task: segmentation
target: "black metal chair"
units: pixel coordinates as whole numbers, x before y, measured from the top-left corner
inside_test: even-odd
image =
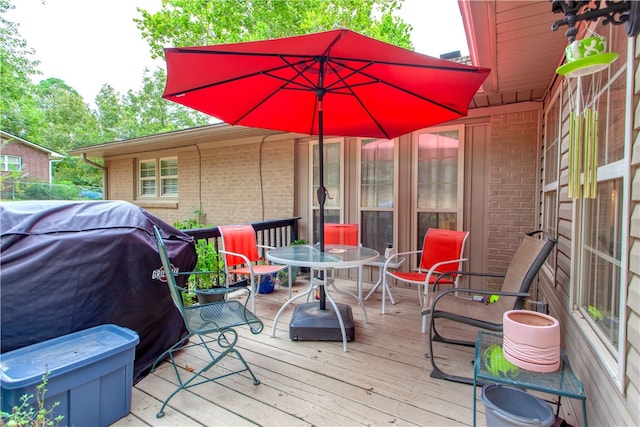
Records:
[[[432,367],[431,377],[472,384],[474,379],[445,373],[435,363],[433,347],[433,341],[469,346],[474,346],[476,341],[468,341],[444,337],[436,328],[436,319],[446,319],[468,325],[475,328],[493,331],[502,331],[503,314],[507,311],[522,309],[525,300],[529,295],[529,289],[545,260],[551,252],[558,240],[546,236],[540,239],[537,234],[545,235],[543,231],[539,230],[527,233],[519,247],[515,253],[505,275],[499,274],[468,272],[460,271],[443,273],[442,277],[452,273],[464,276],[499,277],[503,278],[501,290],[482,290],[466,288],[454,288],[443,291],[435,296],[429,309],[422,312],[423,317],[430,315],[429,334],[429,350]],[[492,295],[498,296],[497,301],[490,301]],[[477,296],[482,297],[475,299],[471,296]],[[436,279],[434,290],[438,282]]]
[[[189,290],[177,285],[175,278],[162,236],[158,228],[154,226],[154,235],[164,270],[171,297],[175,305],[182,315],[188,334],[168,349],[156,359],[151,369],[153,373],[158,364],[167,358],[173,367],[178,381],[178,387],[167,397],[156,416],[160,418],[164,416],[164,409],[170,399],[181,390],[243,372],[248,372],[252,378],[255,385],[261,384],[255,376],[235,346],[238,339],[238,334],[234,328],[246,325],[254,335],[263,331],[263,322],[247,309],[248,295],[243,304],[238,299],[188,306],[183,305],[182,292]],[[201,369],[192,372],[178,366],[174,356],[177,351],[196,346],[201,346],[210,359]],[[242,365],[240,369],[212,377],[204,376],[205,372],[229,355],[234,355]],[[232,292],[252,292],[247,288],[229,288],[225,287],[206,291],[223,294]],[[209,346],[210,342],[217,344],[218,349],[212,350]],[[187,377],[185,381],[181,375],[180,371]],[[195,338],[193,344],[188,341],[193,337]],[[180,272],[180,274],[189,274],[194,272]]]

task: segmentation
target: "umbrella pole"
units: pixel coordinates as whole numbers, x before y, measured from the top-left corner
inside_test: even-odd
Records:
[[[319,237],[320,251],[324,253],[324,224],[325,220],[324,215],[324,208],[326,196],[326,193],[324,185],[324,161],[323,138],[323,117],[322,94],[318,94],[318,133],[319,141],[318,145],[319,151],[318,155],[319,163],[319,185],[317,191],[317,196],[319,204],[319,214],[318,233]],[[326,310],[326,298],[324,286],[320,286],[319,293],[319,306],[320,310]],[[318,278],[324,281],[324,271],[318,272],[323,276]]]

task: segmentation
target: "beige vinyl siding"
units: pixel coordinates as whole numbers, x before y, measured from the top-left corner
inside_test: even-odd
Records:
[[[619,357],[618,361],[624,361],[624,390],[620,390],[616,381],[617,371],[609,368],[603,364],[603,355],[592,343],[593,338],[580,324],[579,318],[573,311],[572,301],[577,271],[572,271],[573,245],[575,222],[580,213],[573,209],[578,206],[567,195],[568,139],[568,123],[569,107],[565,93],[562,98],[561,127],[561,147],[558,215],[558,253],[555,280],[551,274],[540,274],[542,294],[549,304],[550,313],[561,321],[562,329],[562,346],[570,356],[573,369],[584,385],[587,396],[589,425],[640,425],[640,365],[640,169],[640,143],[638,136],[640,129],[640,76],[638,72],[638,51],[636,42],[635,61],[628,61],[633,64],[634,96],[632,107],[633,124],[630,166],[630,189],[624,196],[629,202],[628,217],[630,226],[628,248],[628,277],[626,290],[626,312],[622,317],[626,322],[626,358]],[[573,412],[578,415],[581,409],[577,402],[566,399],[562,405],[570,405]],[[567,82],[556,84],[552,91],[555,95]],[[553,99],[552,94],[545,107]],[[545,132],[554,131],[546,128]]]

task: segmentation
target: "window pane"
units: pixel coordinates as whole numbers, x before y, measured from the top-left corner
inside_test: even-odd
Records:
[[[340,207],[341,200],[340,183],[340,142],[323,143],[324,151],[324,155],[323,159],[324,163],[324,185],[329,194],[325,201],[325,207]],[[319,171],[318,144],[313,146],[313,188],[314,199],[313,205],[318,206],[316,191],[319,185]]]
[[[379,208],[393,208],[394,192],[394,140],[377,140],[373,139],[363,141],[361,148],[361,207],[366,208],[378,207]]]
[[[457,131],[437,133],[424,133],[419,135],[418,150],[418,209],[457,209],[458,173],[458,152],[459,144]]]
[[[176,178],[168,178],[166,179],[162,179],[162,194],[163,196],[172,195],[177,195],[178,193],[178,179]]]
[[[544,194],[544,230],[550,236],[555,238],[557,235],[556,227],[557,219],[557,191],[550,191],[545,193]],[[555,246],[552,252],[544,262],[555,272],[556,262],[556,249]]]
[[[325,213],[324,220],[325,223],[340,223],[340,211],[332,209],[325,209]],[[318,226],[319,224],[319,210],[314,208],[313,213],[313,243],[319,242]]]
[[[626,96],[625,98],[626,86],[625,81],[626,77],[624,73],[613,82],[608,91],[610,109],[608,116],[608,132],[606,136],[606,164],[623,159],[624,154],[625,110]],[[599,135],[599,142],[603,141],[604,135]],[[599,113],[599,119],[604,119],[605,116]],[[600,98],[605,98],[605,95]]]
[[[155,171],[156,165],[155,161],[149,161],[147,162],[140,162],[140,176],[141,178],[145,178],[149,177],[154,178],[156,173]]]
[[[597,199],[585,199],[584,224],[583,231],[584,235],[582,275],[583,287],[581,297],[581,307],[589,316],[596,328],[611,345],[613,352],[618,340],[618,324],[619,320],[621,247],[622,195],[622,179],[598,183]]]
[[[393,220],[393,212],[389,211],[363,211],[361,214],[361,243],[366,247],[372,248],[383,254],[385,249],[389,246],[393,244],[393,231],[394,227]]]
[[[166,159],[160,161],[160,170],[161,176],[178,176],[178,163],[177,159]]]
[[[143,180],[141,183],[141,195],[144,196],[154,196],[156,195],[156,191],[155,180]]]
[[[418,228],[417,233],[418,250],[421,250],[424,236],[428,228],[436,228],[453,230],[457,230],[457,214],[453,213],[443,213],[423,212],[418,214]]]
[[[558,181],[558,140],[559,118],[559,96],[553,103],[546,116],[545,133],[544,166],[544,185]]]

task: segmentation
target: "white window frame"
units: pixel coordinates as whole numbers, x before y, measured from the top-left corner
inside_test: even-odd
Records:
[[[418,228],[418,213],[431,212],[455,213],[457,220],[456,230],[462,230],[464,222],[464,175],[465,161],[464,157],[465,147],[465,127],[463,123],[459,125],[443,126],[427,128],[414,132],[412,140],[412,184],[411,229],[411,243],[412,247],[417,248],[419,244],[417,234]],[[418,208],[418,184],[419,146],[418,148],[420,134],[431,133],[449,132],[450,131],[458,131],[458,158],[457,171],[458,189],[457,194],[456,209],[442,209],[434,210]]]
[[[545,131],[543,149],[544,162],[543,166],[542,183],[543,192],[542,199],[542,229],[552,237],[558,239],[560,192],[560,188],[559,184],[561,167],[562,151],[562,121],[563,91],[559,90],[551,101],[544,115],[545,119]],[[557,286],[556,276],[557,266],[557,248],[555,245],[552,252],[546,260],[542,268],[547,272],[552,279],[554,287]],[[548,150],[547,147],[549,142],[555,143],[555,176],[547,182],[547,175],[546,171]],[[557,106],[556,129],[549,129],[549,124],[548,117],[553,105]],[[551,207],[547,206],[547,194],[554,193],[553,197],[555,206]],[[553,208],[554,224],[549,224],[548,214]],[[553,227],[554,233],[549,232],[550,225]],[[549,138],[553,138],[552,142]]]
[[[6,172],[22,172],[23,169],[22,158],[21,156],[13,155],[1,155],[2,167],[1,171]],[[17,159],[17,163],[11,163],[9,161],[10,158]],[[10,165],[15,165],[17,164],[18,168],[14,170],[10,168]]]
[[[344,148],[345,142],[344,138],[332,138],[323,140],[323,146],[328,146],[329,144],[338,143],[340,156],[339,167],[339,179],[340,197],[330,193],[326,197],[337,201],[337,207],[328,207],[325,201],[325,217],[327,210],[337,211],[340,219],[340,223],[344,223],[345,198],[345,179],[344,175],[345,165],[345,150]],[[314,179],[318,178],[314,174],[314,148],[319,145],[319,140],[311,140],[309,144],[308,160],[309,164],[309,216],[308,220],[310,236],[313,237],[315,224],[314,219],[314,213],[319,211],[319,203],[317,197],[317,188],[314,184]],[[324,157],[325,169],[327,165],[327,159]],[[325,176],[325,186],[326,184],[326,174]]]
[[[603,368],[607,370],[621,393],[625,393],[626,347],[626,299],[628,276],[629,221],[624,212],[629,212],[630,174],[630,165],[633,116],[633,85],[634,73],[628,70],[634,70],[634,44],[633,39],[629,37],[627,49],[627,63],[625,67],[621,67],[607,82],[602,84],[601,97],[608,92],[610,82],[615,81],[619,74],[626,71],[626,90],[624,146],[622,159],[599,167],[597,173],[597,184],[614,179],[622,179],[622,195],[621,248],[619,293],[620,297],[618,311],[620,315],[618,326],[618,342],[616,347],[606,342],[592,324],[588,314],[581,306],[582,292],[584,292],[585,281],[582,267],[583,259],[584,221],[583,202],[580,198],[574,201],[574,214],[573,241],[571,267],[572,282],[570,299],[573,308],[572,314],[578,326],[583,332],[592,346]],[[616,354],[612,354],[611,348],[615,348]],[[580,86],[576,89],[580,94]]]
[[[143,199],[160,198],[173,199],[177,198],[179,193],[179,168],[178,157],[174,156],[172,157],[152,158],[142,159],[138,160],[137,167],[137,178],[138,198]],[[178,168],[178,173],[175,175],[161,176],[161,163],[168,160],[176,162],[176,168]],[[176,193],[164,194],[163,191],[163,179],[176,179],[178,183],[178,188],[176,189]],[[142,177],[141,175],[143,163],[153,163],[155,168],[155,172],[153,177]],[[154,194],[143,194],[143,183],[147,181],[155,181],[155,190]]]
[[[356,192],[358,211],[358,222],[360,222],[362,217],[362,212],[382,212],[391,211],[393,219],[393,228],[392,233],[393,241],[389,243],[395,248],[397,248],[398,242],[398,207],[399,185],[399,138],[392,139],[394,145],[393,156],[393,208],[371,207],[362,207],[362,147],[363,141],[374,140],[378,138],[358,138],[357,149],[356,169],[357,179],[357,194]],[[360,236],[360,241],[364,242],[364,236]]]

